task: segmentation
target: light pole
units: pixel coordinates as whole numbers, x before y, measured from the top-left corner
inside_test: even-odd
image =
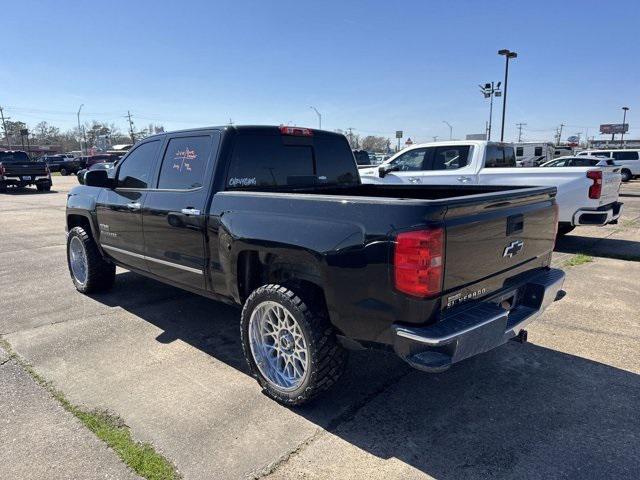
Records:
[[[493,81],[492,83],[487,83],[483,86],[479,85],[481,91],[485,98],[490,98],[490,112],[488,125],[487,129],[487,140],[491,140],[492,121],[493,99],[495,97],[500,97],[502,94],[500,88],[501,82],[497,82],[495,85]]]
[[[451,124],[448,122],[443,120],[443,124],[444,123],[449,127],[450,133],[450,140],[452,140],[452,128],[453,128]]]
[[[517,58],[517,53],[511,51],[507,49],[502,49],[498,51],[498,55],[504,55],[506,60],[505,67],[504,89],[503,104],[502,116],[501,137],[500,141],[503,142],[504,138],[505,114],[506,112],[507,90],[508,80],[509,58]]]
[[[629,107],[622,107],[623,112],[623,122],[621,138],[621,146],[624,147],[624,142],[623,142],[625,130],[626,120],[626,116],[627,112],[629,109]]]
[[[78,131],[78,133],[80,137],[80,142],[79,140],[80,145],[81,155],[84,155],[82,140],[82,131],[80,121],[80,114],[82,107],[83,109],[84,104],[81,104],[77,113]]]
[[[322,129],[322,116],[321,114],[314,106],[310,106],[310,108],[314,110],[318,117],[319,125],[319,129]]]

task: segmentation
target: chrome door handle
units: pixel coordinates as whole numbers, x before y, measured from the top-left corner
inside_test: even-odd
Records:
[[[465,176],[461,176],[457,178],[457,180],[463,183],[466,183],[470,181],[471,179],[468,177]]]
[[[421,183],[421,179],[418,177],[408,177],[408,181],[411,183]]]
[[[200,213],[201,213],[199,209],[191,208],[183,208],[182,210],[181,208],[181,213],[185,215],[200,215]]]
[[[134,211],[140,210],[141,206],[141,204],[137,202],[133,203],[128,203],[127,206],[128,209]]]

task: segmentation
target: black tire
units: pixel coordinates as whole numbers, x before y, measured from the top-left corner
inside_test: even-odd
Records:
[[[107,290],[112,287],[115,280],[115,265],[105,260],[99,251],[92,237],[81,227],[75,227],[71,229],[67,238],[67,259],[69,271],[73,282],[77,290],[83,293],[93,293]],[[84,282],[78,280],[75,276],[71,266],[70,255],[70,247],[71,243],[74,238],[78,238],[84,248],[86,259],[86,265],[87,273]]]
[[[66,168],[62,167],[60,170],[60,174],[63,176],[67,176],[69,172],[68,172]]]
[[[622,181],[623,182],[628,182],[634,177],[628,169],[623,169],[622,171],[621,169]]]
[[[0,193],[5,193],[7,192],[7,188],[8,188],[6,184],[0,184]]]
[[[558,226],[558,231],[557,236],[560,237],[564,236],[571,232],[575,229],[575,226],[571,225],[562,225],[562,224]]]
[[[40,184],[36,185],[37,190],[41,192],[49,192],[51,189],[51,185],[47,185]]]
[[[347,359],[347,351],[337,342],[335,330],[321,307],[310,308],[297,294],[285,287],[273,283],[256,289],[245,302],[241,318],[241,335],[244,355],[251,373],[261,386],[267,395],[281,403],[290,406],[302,405],[333,386],[339,379],[344,371]],[[251,314],[258,305],[266,301],[275,302],[286,308],[291,313],[301,329],[307,346],[308,372],[302,382],[295,390],[283,391],[264,377],[257,365],[250,346],[249,329]],[[303,290],[300,295],[305,296]]]

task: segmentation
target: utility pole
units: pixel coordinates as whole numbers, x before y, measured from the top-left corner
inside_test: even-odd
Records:
[[[485,98],[490,98],[490,109],[489,120],[486,127],[486,134],[487,140],[491,141],[492,121],[493,101],[494,97],[499,97],[503,95],[500,89],[501,81],[496,84],[492,82],[490,83],[486,83],[483,85],[479,85],[481,92]]]
[[[437,142],[438,136],[433,136],[432,139],[433,137],[433,142]]]
[[[80,144],[81,155],[84,155],[82,137],[83,137],[82,132],[80,120],[80,114],[81,110],[84,105],[85,104],[81,104],[77,113],[78,133],[80,140],[79,142]]]
[[[7,148],[11,148],[10,142],[7,129],[5,120],[9,120],[11,118],[9,117],[4,118],[3,109],[4,108],[0,107],[0,117],[1,117],[7,145]]]
[[[132,143],[135,144],[135,136],[133,127],[133,123],[131,117],[130,111],[128,111],[127,116],[129,124],[130,135]]]
[[[518,141],[520,144],[521,140],[522,132],[522,127],[528,125],[525,123],[517,123],[516,125],[518,128],[519,133],[518,134]]]
[[[557,136],[557,140],[556,145],[559,145],[561,142],[562,131],[565,124],[561,123],[559,127],[558,133]]]
[[[350,127],[346,129],[349,131],[348,135],[349,139],[349,143],[352,149],[354,148],[353,143],[353,127]]]

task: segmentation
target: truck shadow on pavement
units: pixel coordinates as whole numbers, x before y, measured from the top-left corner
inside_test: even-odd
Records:
[[[478,478],[494,477],[501,478],[640,478],[640,443],[637,436],[640,429],[640,376],[617,368],[529,343],[521,345],[511,342],[493,351],[461,363],[441,374],[432,375],[412,370],[392,354],[370,351],[352,353],[345,377],[333,390],[313,403],[292,411],[331,433],[301,449],[296,455],[321,478],[343,471],[369,478],[383,478],[385,469],[399,469],[397,461],[390,464],[387,459],[402,461],[403,477],[417,478],[419,471],[439,479]],[[239,373],[248,374],[241,348],[238,324],[240,313],[238,309],[127,272],[120,274],[112,293],[93,296],[96,300],[111,306],[118,306],[163,330],[156,341],[169,343],[179,339],[236,369]],[[390,470],[387,477],[396,479],[397,470]]]
[[[554,251],[563,253],[582,254],[599,257],[636,261],[640,261],[640,242],[628,240],[611,238],[599,238],[574,235],[567,235],[557,240]]]

